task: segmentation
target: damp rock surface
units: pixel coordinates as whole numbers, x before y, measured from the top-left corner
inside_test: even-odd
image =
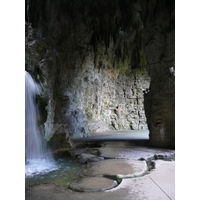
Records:
[[[85,177],[78,181],[71,184],[70,184],[69,188],[73,190],[73,191],[86,192],[94,192],[103,191],[116,187],[118,185],[117,181],[106,178],[100,177]]]
[[[158,148],[153,148],[141,146],[134,146],[133,143],[129,142],[117,142],[113,143],[111,142],[107,142],[103,147],[99,148],[100,154],[102,157],[107,158],[117,158],[124,159],[137,160],[142,158],[146,160],[150,158],[161,159],[168,159],[173,158],[175,154],[175,150]]]
[[[89,176],[108,175],[113,176],[117,176],[118,178],[122,178],[135,177],[140,176],[145,174],[147,170],[147,166],[145,161],[128,160],[122,159],[109,159],[101,161],[100,161],[96,163],[91,163],[89,167],[82,173]]]
[[[89,162],[97,162],[104,159],[103,157],[98,157],[92,154],[84,153],[83,153],[79,155],[78,158],[79,162],[80,162],[84,163],[88,161]]]
[[[58,186],[54,184],[45,184],[35,185],[30,187],[26,187],[25,196],[26,200],[33,200],[37,199],[48,200],[64,200],[91,199],[100,200],[104,199],[109,200],[123,200],[121,199],[130,200],[136,199],[139,200],[155,200],[159,199],[166,200],[170,199],[175,200],[175,162],[163,161],[157,162],[156,160],[156,164],[157,168],[153,172],[148,175],[141,177],[135,178],[123,179],[121,183],[117,187],[105,191],[93,192],[76,192],[70,189],[65,188]]]
[[[62,174],[62,179],[59,184],[53,181],[49,182],[43,182],[39,181],[34,186],[26,185],[25,196],[26,200],[33,200],[37,199],[48,200],[63,200],[91,199],[100,200],[104,199],[109,200],[123,200],[121,199],[132,200],[134,199],[141,200],[145,199],[150,200],[160,199],[165,200],[169,199],[175,200],[175,160],[165,161],[166,157],[173,153],[172,150],[164,149],[161,150],[139,146],[135,146],[132,144],[132,154],[136,154],[143,155],[144,159],[137,160],[137,157],[132,157],[124,159],[105,159],[105,160],[93,163],[89,162],[80,165],[84,167],[79,170],[79,175],[70,181],[68,187],[63,186],[63,182],[66,181],[66,177]],[[114,149],[117,151],[126,154],[126,149],[131,150],[130,143],[128,142],[111,142],[102,144],[102,149],[109,147],[114,153]],[[76,157],[84,153],[89,153],[96,156],[99,155],[99,148],[93,146],[81,147],[76,150],[71,150]],[[147,171],[148,159],[154,161],[154,167],[151,171]],[[59,181],[61,178],[57,177]]]

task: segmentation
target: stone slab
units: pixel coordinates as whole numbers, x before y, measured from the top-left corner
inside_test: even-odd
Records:
[[[122,159],[106,159],[108,160],[98,161],[100,162],[90,164],[88,168],[82,172],[85,174],[89,176],[97,176],[101,175],[116,176],[121,179],[124,178],[136,177],[144,175],[147,171],[147,165],[145,161],[128,160]]]
[[[82,179],[75,182],[69,185],[69,188],[73,190],[73,191],[86,192],[96,192],[103,191],[114,188],[115,187],[118,185],[117,181],[106,178],[100,177],[85,177],[87,178],[82,178]]]
[[[159,155],[162,155],[163,158],[173,158],[175,155],[175,150],[166,149],[156,148],[152,148],[139,146],[135,146],[131,144],[124,142],[116,142],[114,143],[108,143],[103,147],[99,148],[100,153],[102,157],[107,158],[121,158],[126,159],[137,160],[142,158],[147,159],[152,158],[155,156],[160,159]]]
[[[54,184],[43,184],[35,185],[30,187],[26,187],[25,194],[25,200],[33,200],[37,199],[46,200],[63,200],[91,199],[100,200],[104,199],[109,200],[123,200],[121,199],[130,200],[134,199],[139,200],[156,200],[160,199],[162,200],[175,199],[175,161],[165,161],[157,160],[155,166],[156,168],[144,176],[135,178],[123,179],[121,183],[116,187],[112,189],[101,192],[75,192],[69,189],[58,186]]]
[[[169,199],[149,178],[143,177],[142,178],[132,179],[123,179],[121,184],[117,187],[113,189],[107,191],[99,192],[75,192],[69,189],[67,189],[57,186],[53,184],[45,184],[37,185],[27,188],[26,191],[25,199],[28,200],[33,200],[37,199],[46,200],[66,200],[70,199],[71,200],[84,199],[103,200],[101,199],[112,200],[134,200],[132,199],[141,200],[159,200],[157,199],[165,200],[169,200]]]
[[[176,199],[175,198],[175,161],[168,162],[168,161],[157,160],[155,163],[156,163],[155,168],[156,166],[156,170],[154,170],[151,172],[149,176],[152,181],[172,200]]]
[[[169,200],[168,196],[153,182],[152,181],[148,176],[143,177],[136,178],[130,179],[123,179],[121,183],[118,187],[108,191],[107,193],[111,193],[114,197],[118,192],[122,193],[125,191],[127,192],[127,196],[126,194],[124,198],[121,199],[131,199],[144,200],[142,199],[149,200]]]

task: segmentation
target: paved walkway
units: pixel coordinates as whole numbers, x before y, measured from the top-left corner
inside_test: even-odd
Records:
[[[26,189],[26,200],[33,200],[37,199],[46,200],[76,200],[80,199],[103,200],[101,199],[110,200],[159,200],[159,199],[164,200],[175,200],[175,172],[174,174],[175,168],[175,161],[168,162],[170,161],[156,161],[157,168],[149,174],[142,177],[135,178],[131,178],[123,179],[120,185],[113,189],[101,192],[75,192],[69,189],[64,188],[57,186],[53,184],[45,184],[37,185],[30,187]]]
[[[160,161],[156,161],[156,169],[154,170],[149,174],[139,178],[131,179],[124,179],[118,188],[109,191],[109,192],[113,192],[117,190],[121,190],[126,189],[130,197],[130,199],[136,199],[141,200],[139,199],[152,200],[156,200],[160,199],[165,200],[170,200],[168,199],[174,200],[175,198],[175,162],[173,161],[170,162],[166,161],[162,161],[158,160]]]
[[[168,199],[170,199],[174,200],[175,198],[175,161],[171,162],[162,161],[158,160],[157,162],[156,160],[156,169],[152,172],[150,173],[149,178],[160,190],[161,191],[165,194]]]
[[[82,164],[83,162],[85,167],[81,174],[80,179],[72,183],[70,188],[66,188],[53,184],[40,184],[29,187],[26,187],[26,200],[33,200],[37,199],[46,200],[76,200],[81,199],[104,200],[150,200],[175,200],[175,150],[154,148],[143,145],[144,146],[133,145],[136,140],[148,141],[148,131],[119,131],[117,132],[106,132],[101,135],[97,134],[92,134],[90,138],[77,138],[72,140],[76,143],[89,143],[86,145],[80,146],[68,152],[73,156],[76,156]],[[102,145],[89,145],[90,142],[99,143]],[[153,169],[149,171],[148,170],[151,165]]]

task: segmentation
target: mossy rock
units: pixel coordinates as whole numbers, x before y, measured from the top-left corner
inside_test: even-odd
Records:
[[[85,113],[87,117],[88,121],[91,121],[93,117],[93,113],[92,112],[89,108],[86,108],[85,111]]]

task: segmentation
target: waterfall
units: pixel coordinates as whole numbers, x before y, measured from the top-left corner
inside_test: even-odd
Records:
[[[42,172],[46,172],[50,171],[55,168],[55,166],[53,162],[52,155],[47,150],[45,144],[44,135],[41,128],[40,129],[38,125],[39,115],[38,108],[36,102],[36,95],[40,95],[41,93],[41,89],[39,85],[34,81],[29,73],[25,71],[25,155],[26,163],[28,163],[28,165],[26,165],[26,175],[29,175]]]
[[[36,95],[40,95],[41,91],[40,87],[32,78],[29,73],[25,71],[25,139],[26,146],[25,148],[26,154],[26,158],[29,159],[38,158],[42,158],[42,157],[45,153],[43,146],[44,146],[42,139],[42,137],[37,125],[37,121],[39,116],[38,110],[35,99]]]

